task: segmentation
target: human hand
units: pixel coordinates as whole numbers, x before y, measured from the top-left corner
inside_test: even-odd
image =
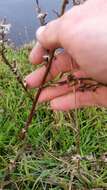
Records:
[[[32,51],[30,55],[30,59],[33,64],[38,64],[42,63],[43,59],[43,55],[46,53],[46,49],[51,50],[61,47],[64,48],[64,52],[57,55],[55,60],[53,60],[51,70],[47,78],[47,81],[52,79],[57,76],[61,72],[72,72],[78,77],[82,77],[86,76],[91,77],[96,80],[100,82],[107,83],[107,29],[107,21],[106,23],[107,15],[107,2],[104,0],[89,0],[81,6],[75,7],[71,10],[66,13],[60,18],[51,22],[44,27],[40,28],[37,32],[37,38],[39,42]],[[100,106],[107,106],[107,87],[101,87],[94,91],[76,92],[76,104],[75,101],[75,95],[73,92],[73,88],[66,84],[62,86],[53,87],[49,87],[43,90],[38,101],[41,102],[50,100],[51,107],[56,110],[68,110],[77,107],[91,106],[95,105]],[[26,77],[26,81],[29,87],[33,88],[35,87],[39,87],[40,84],[46,69],[44,65]]]

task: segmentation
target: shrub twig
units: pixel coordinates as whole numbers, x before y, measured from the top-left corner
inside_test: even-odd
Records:
[[[52,59],[53,60],[56,49],[51,52],[48,52],[47,50],[48,57],[49,58],[45,60],[46,64],[46,70],[42,80],[41,84],[35,97],[33,103],[31,110],[25,125],[21,132],[20,131],[20,135],[19,135],[21,139],[24,139],[26,136],[27,131],[32,121],[33,116],[35,112],[35,111],[38,101],[40,95],[42,90],[43,90],[44,86],[45,83],[48,75],[50,71],[52,63]],[[44,13],[43,12],[39,5],[39,1],[37,0],[36,0],[36,4],[37,16],[39,19],[41,27],[42,26],[46,24],[45,19],[47,15],[48,14]],[[61,15],[60,13],[61,17],[63,13],[64,14],[65,9],[68,2],[68,0],[67,0],[63,1],[63,2],[61,10]]]
[[[37,18],[38,18],[40,22],[41,27],[42,26],[46,24],[45,20],[47,15],[47,13],[43,12],[41,8],[40,9],[39,0],[35,0],[36,4],[36,5]]]
[[[14,75],[16,78],[16,79],[26,93],[29,98],[33,101],[33,98],[30,93],[29,93],[27,88],[23,81],[21,76],[19,72],[18,71],[15,59],[13,62],[14,63],[10,63],[6,56],[7,49],[5,44],[8,43],[7,34],[7,32],[5,30],[6,25],[4,21],[3,24],[0,25],[0,54],[4,64],[6,64],[10,70]]]
[[[61,11],[60,16],[61,16],[65,13],[66,7],[69,2],[69,0],[63,0],[62,3],[61,7]]]

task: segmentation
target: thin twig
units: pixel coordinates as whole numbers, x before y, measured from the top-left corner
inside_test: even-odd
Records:
[[[66,7],[69,2],[69,0],[63,0],[61,8],[61,11],[60,16],[62,16],[65,12]]]
[[[91,91],[95,91],[97,88],[102,87],[107,87],[107,84],[105,84],[101,82],[99,82],[89,77],[83,77],[85,78],[81,77],[78,77],[78,78],[71,74],[70,73],[67,77],[67,79],[62,81],[50,84],[50,86],[56,87],[57,86],[62,86],[66,84],[68,84],[70,87],[77,86],[76,92],[77,91],[87,91],[87,90]]]
[[[0,47],[0,54],[2,59],[5,65],[6,64],[9,68],[12,73],[13,73],[16,78],[16,79],[20,85],[21,85],[23,89],[26,93],[29,98],[33,101],[33,98],[30,93],[29,93],[27,88],[24,84],[22,78],[19,73],[16,66],[16,62],[14,61],[12,65],[7,58],[5,53],[6,53],[7,50],[5,44],[6,43],[8,42],[8,38],[7,40],[5,32],[5,28],[6,27],[0,26],[1,31],[0,32],[0,38],[1,42]],[[5,26],[5,22],[4,25]]]
[[[33,97],[31,95],[28,91],[22,80],[20,75],[18,74],[17,73],[16,68],[15,70],[14,65],[13,67],[11,63],[10,65],[10,63],[6,57],[3,51],[2,50],[1,54],[3,61],[10,69],[15,76],[18,82],[18,84],[19,82],[26,93],[29,98],[33,101]]]
[[[20,138],[23,139],[25,138],[27,130],[28,130],[30,124],[31,124],[33,116],[34,115],[36,106],[38,102],[39,97],[43,88],[44,88],[44,85],[46,81],[47,76],[51,68],[53,57],[54,59],[54,55],[55,51],[53,51],[50,56],[50,60],[47,64],[46,71],[42,80],[41,84],[35,97],[33,103],[32,108],[28,117],[28,119],[26,123],[24,128],[22,130],[20,134]]]
[[[73,0],[73,4],[74,6],[78,4],[77,3],[75,0]]]
[[[85,2],[87,0],[73,0],[73,5],[76,6],[74,5],[79,5]]]
[[[36,5],[37,18],[38,18],[40,22],[41,27],[42,26],[46,24],[45,20],[47,15],[47,13],[44,13],[40,7],[39,2],[39,0],[35,0],[36,4]]]
[[[53,57],[54,59],[54,55],[56,50],[54,50],[50,53],[49,54],[49,59],[46,60],[46,70],[42,80],[41,84],[35,97],[33,103],[31,110],[26,123],[19,136],[20,136],[21,139],[24,139],[26,136],[27,131],[32,121],[33,116],[35,112],[36,107],[38,102],[39,97],[43,88],[44,88],[44,83],[45,85],[46,80],[51,68]],[[42,11],[39,5],[39,1],[37,0],[36,0],[36,4],[37,16],[39,19],[41,26],[45,25],[45,19],[47,14],[42,12]],[[66,6],[66,5],[68,2],[68,0],[65,0],[63,3],[61,10],[61,15],[60,13],[61,17],[63,13],[64,14]]]
[[[31,110],[25,125],[23,129],[22,130],[19,135],[21,139],[24,139],[26,136],[27,131],[32,121],[33,116],[35,112],[35,111],[38,101],[40,95],[46,81],[47,76],[51,68],[52,61],[54,57],[55,50],[49,54],[49,59],[46,60],[46,70],[42,80],[41,84],[35,97],[33,103]],[[47,14],[42,12],[42,9],[40,7],[39,2],[40,1],[36,0],[36,4],[37,18],[39,19],[40,23],[41,26],[45,25],[45,19]]]

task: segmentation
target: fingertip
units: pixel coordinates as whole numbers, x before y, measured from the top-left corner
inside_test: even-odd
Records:
[[[43,26],[39,27],[36,33],[36,35],[37,39],[41,41],[41,38],[44,31],[46,27],[47,26]]]
[[[45,72],[46,71],[46,67],[44,66],[42,67],[37,69],[25,77],[25,80],[27,84],[28,88],[36,88],[40,86]]]
[[[26,85],[28,89],[30,89],[34,88],[34,83],[32,79],[33,77],[31,75],[27,75],[24,80],[24,82]]]
[[[59,18],[57,19],[52,21],[48,23],[44,26],[42,26],[37,30],[36,35],[37,40],[41,43],[44,48],[48,50],[53,50],[53,49],[61,47],[61,45],[59,41],[59,29],[58,29],[60,22],[59,23]]]
[[[31,50],[29,57],[29,62],[33,64],[33,59],[34,61],[33,56],[33,52],[32,54],[33,50],[32,48],[32,52]]]
[[[23,81],[24,87],[27,88],[25,87],[30,88],[29,81],[27,77],[25,77]]]
[[[36,64],[37,60],[36,50],[37,50],[39,45],[37,41],[36,45],[35,45],[30,53],[29,57],[29,61],[33,64]]]
[[[29,56],[29,61],[33,64],[39,64],[43,62],[43,57],[46,52],[46,51],[38,41],[32,50]]]

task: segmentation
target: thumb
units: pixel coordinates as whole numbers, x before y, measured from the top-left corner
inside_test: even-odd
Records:
[[[37,30],[36,34],[37,40],[41,43],[43,47],[50,50],[51,48],[51,50],[55,48],[61,47],[59,36],[61,34],[59,34],[60,32],[58,28],[59,28],[61,23],[60,24],[60,19],[61,18],[57,19],[48,23],[47,25],[43,26],[42,26]]]

